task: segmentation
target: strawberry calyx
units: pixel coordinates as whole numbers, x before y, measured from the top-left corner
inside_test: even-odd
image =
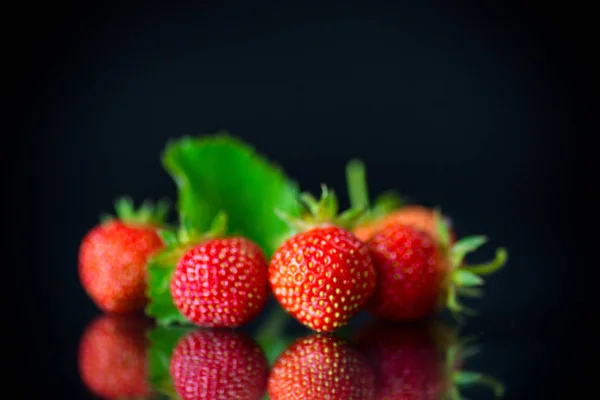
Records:
[[[483,373],[465,370],[461,370],[461,367],[467,359],[472,357],[480,352],[480,347],[473,343],[475,338],[470,337],[464,339],[448,348],[446,352],[445,365],[445,376],[447,377],[449,385],[442,398],[446,400],[463,400],[459,389],[468,387],[477,386],[487,387],[492,390],[496,398],[500,398],[504,396],[505,388],[501,381]]]
[[[149,226],[164,226],[170,209],[170,202],[166,199],[162,199],[155,203],[149,200],[145,200],[140,207],[136,209],[133,201],[130,197],[124,196],[115,200],[114,206],[116,213],[116,217],[111,215],[103,215],[101,218],[102,223],[105,223],[115,219],[115,218],[128,225]]]
[[[179,228],[176,230],[166,229],[162,229],[157,232],[165,245],[165,249],[154,257],[162,263],[172,264],[176,264],[184,253],[194,246],[208,240],[224,236],[227,232],[227,216],[225,212],[219,212],[212,221],[208,229],[202,232],[192,226],[191,221],[181,213]]]
[[[397,192],[391,190],[384,192],[375,198],[372,205],[369,196],[366,175],[366,166],[360,159],[351,159],[346,166],[346,178],[348,194],[351,207],[357,209],[365,209],[357,223],[359,225],[376,220],[380,219],[406,205],[408,199],[399,195]]]
[[[364,208],[350,208],[339,214],[339,204],[335,192],[324,184],[321,184],[321,196],[318,201],[312,194],[305,192],[301,193],[298,200],[302,209],[299,217],[295,217],[276,209],[275,211],[278,216],[289,225],[294,234],[312,229],[319,226],[335,225],[350,231],[353,228],[364,212]]]
[[[224,236],[227,232],[227,214],[221,210],[213,219],[208,229],[202,232],[197,229],[192,225],[191,221],[182,214],[179,227],[176,231],[170,230],[163,230],[159,231],[159,235],[168,249],[177,246],[185,246],[191,244],[196,244],[210,239]]]
[[[508,254],[505,248],[498,248],[493,260],[478,265],[470,265],[465,263],[465,257],[478,249],[488,241],[487,237],[482,235],[466,236],[455,242],[451,243],[448,223],[437,208],[435,212],[436,223],[438,230],[440,248],[442,256],[447,263],[448,272],[445,286],[445,296],[441,297],[442,302],[458,320],[461,313],[467,315],[477,315],[476,311],[465,306],[459,300],[459,296],[474,298],[480,298],[483,294],[482,286],[486,283],[483,277],[494,273],[504,266],[508,258]]]
[[[146,315],[154,317],[159,325],[168,325],[172,323],[188,324],[189,320],[176,308],[170,293],[170,283],[177,266],[182,257],[195,246],[205,241],[224,236],[227,230],[227,215],[223,212],[218,212],[205,232],[195,228],[190,220],[184,213],[180,213],[180,223],[178,229],[159,229],[158,233],[165,246],[162,250],[152,255],[148,265],[148,285],[146,295],[150,299],[145,309]]]

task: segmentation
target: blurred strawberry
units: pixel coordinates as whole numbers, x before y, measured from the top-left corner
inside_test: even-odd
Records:
[[[344,340],[328,335],[316,334],[296,341],[282,353],[273,366],[269,380],[268,391],[271,400],[293,400],[297,399],[310,400],[372,400],[375,391],[373,374],[366,360]]]
[[[347,166],[347,183],[352,207],[368,209],[355,226],[354,234],[367,243],[377,275],[377,285],[367,307],[374,316],[395,321],[417,320],[447,308],[456,318],[477,313],[460,302],[460,297],[478,298],[483,295],[484,277],[502,268],[507,258],[507,251],[502,248],[497,249],[495,259],[478,265],[468,265],[465,258],[487,242],[487,236],[477,235],[457,238],[448,220],[439,211],[420,206],[407,206],[394,194],[382,195],[371,207],[368,195],[364,164],[358,160],[351,160]]]
[[[437,210],[419,205],[407,205],[390,212],[357,225],[352,232],[360,239],[365,242],[369,241],[373,237],[387,227],[395,225],[404,225],[413,227],[427,233],[438,242],[440,241],[436,215]],[[450,226],[450,220],[447,216],[443,216],[449,227],[449,240],[451,245],[456,241],[456,235]]]
[[[91,392],[103,399],[122,399],[137,398],[148,395],[150,390],[146,380],[146,359],[147,341],[144,333],[152,326],[152,321],[140,316],[122,316],[104,315],[97,318],[88,325],[81,339],[79,349],[79,373],[84,384]]]
[[[477,348],[473,346],[467,346],[468,342],[459,340],[457,333],[444,324],[430,321],[407,323],[398,323],[374,321],[361,329],[355,337],[357,346],[371,364],[375,373],[377,392],[375,399],[380,400],[435,400],[448,399],[457,400],[461,398],[459,387],[477,384],[491,387],[498,398],[503,394],[502,385],[494,379],[479,373],[462,370],[466,358],[476,354]]]
[[[218,400],[222,399],[249,400],[258,400],[262,398],[265,390],[268,374],[268,364],[262,349],[249,337],[239,332],[216,330],[197,330],[183,337],[177,344],[173,352],[170,364],[171,376],[177,393],[182,400]]]
[[[82,287],[98,308],[105,312],[117,314],[125,314],[142,310],[147,301],[146,293],[147,260],[164,246],[157,232],[163,226],[168,210],[168,203],[160,202],[154,205],[147,201],[137,211],[129,198],[121,198],[116,203],[117,215],[93,227],[84,237],[79,247],[79,276]]]

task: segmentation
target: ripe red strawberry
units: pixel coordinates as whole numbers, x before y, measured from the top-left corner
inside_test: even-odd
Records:
[[[183,337],[175,347],[170,363],[171,376],[177,393],[182,400],[212,400],[223,399],[256,400],[261,399],[265,390],[268,376],[268,363],[261,348],[250,338],[238,332],[211,330],[198,330]]]
[[[282,353],[273,366],[268,383],[268,393],[271,400],[369,400],[374,398],[375,389],[373,373],[365,359],[345,341],[328,335],[317,334],[308,337],[302,338],[295,342]]]
[[[396,225],[384,229],[375,235],[368,243],[374,263],[377,267],[379,278],[378,286],[368,305],[370,311],[375,315],[393,320],[401,320],[418,319],[429,314],[435,309],[442,284],[446,267],[443,259],[431,236],[410,226]]]
[[[481,276],[492,273],[502,267],[506,260],[507,254],[504,249],[498,249],[495,260],[485,264],[470,267],[464,263],[465,256],[483,245],[488,240],[483,236],[469,236],[456,241],[446,219],[437,211],[433,211],[420,207],[410,207],[406,212],[394,208],[397,203],[394,198],[385,198],[382,203],[371,208],[367,215],[360,235],[364,238],[368,238],[367,243],[377,272],[378,280],[377,288],[368,305],[369,310],[375,315],[393,320],[412,320],[422,318],[445,306],[455,314],[462,312],[467,314],[475,312],[463,306],[458,300],[458,296],[479,297],[483,292],[475,286],[481,286],[484,282]],[[348,187],[353,207],[364,207],[369,205],[363,166],[360,161],[352,160],[347,167]]]
[[[98,225],[89,231],[82,241],[79,250],[79,275],[82,286],[97,307],[106,312],[121,314],[140,311],[146,303],[146,265],[150,256],[163,247],[162,242],[156,231],[164,222],[168,209],[167,203],[159,203],[154,209],[150,203],[145,203],[139,210],[135,210],[130,199],[120,199],[116,204],[117,218],[112,218]]]
[[[179,261],[171,281],[170,289],[174,303],[179,311],[190,321],[200,326],[219,327],[235,327],[245,324],[258,315],[266,303],[268,295],[267,263],[261,248],[250,240],[242,237],[213,238],[205,241],[188,250]]]
[[[300,232],[285,241],[274,254],[269,265],[269,281],[275,297],[286,311],[303,324],[314,330],[323,332],[332,331],[345,325],[351,317],[358,313],[369,299],[375,286],[376,279],[374,267],[366,245],[343,227],[356,213],[353,209],[336,220],[337,204],[334,193],[323,187],[323,194],[320,202],[305,194],[303,198],[311,212],[312,220],[296,222],[300,227]]]
[[[438,322],[399,324],[392,324],[381,321],[376,321],[361,328],[356,338],[357,346],[370,363],[375,374],[376,388],[375,400],[416,400],[461,399],[459,389],[463,384],[468,385],[477,384],[490,387],[500,397],[503,392],[502,384],[497,380],[479,373],[461,370],[467,358],[477,354],[476,347],[467,346],[467,341],[460,341],[456,334],[447,326]]]
[[[463,264],[465,255],[481,246],[486,241],[485,237],[479,236],[464,237],[449,249],[444,241],[438,245],[430,235],[413,227],[404,225],[391,225],[378,233],[367,243],[378,273],[378,286],[368,306],[370,311],[375,315],[393,320],[412,320],[422,318],[444,307],[455,313],[463,312],[471,315],[474,311],[463,306],[458,300],[458,295],[477,297],[481,295],[481,290],[475,287],[483,285],[484,280],[479,276],[494,272],[504,264],[507,253],[502,249],[498,250],[496,258],[489,263],[473,267]],[[448,237],[446,233],[441,237]]]
[[[146,380],[146,347],[147,343],[145,333],[152,325],[151,321],[140,316],[123,316],[103,315],[93,321],[86,329],[80,341],[78,366],[81,379],[87,388],[98,397],[105,399],[119,399],[139,397],[149,394],[150,390]]]

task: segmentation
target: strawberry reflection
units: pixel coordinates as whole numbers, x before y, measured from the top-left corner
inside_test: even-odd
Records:
[[[178,396],[183,400],[215,400],[219,399],[238,400],[259,400],[263,396],[268,375],[268,363],[262,350],[253,339],[239,332],[219,330],[205,330],[199,329],[190,332],[182,337],[177,343],[173,351],[170,363],[170,372],[173,385]]]
[[[140,398],[149,394],[149,386],[146,380],[146,350],[147,342],[145,336],[145,331],[152,326],[152,322],[142,316],[125,316],[103,315],[93,320],[86,328],[80,341],[79,348],[78,366],[81,379],[89,391],[103,399],[119,399]]]
[[[461,400],[460,388],[475,385],[488,386],[498,398],[504,394],[502,385],[494,379],[479,373],[462,370],[465,359],[477,353],[477,347],[470,345],[470,340],[460,340],[454,330],[440,322],[423,322],[403,324],[374,321],[361,329],[355,337],[359,349],[369,360],[375,372],[377,392],[375,399],[380,400]]]
[[[374,391],[374,376],[366,360],[344,340],[328,335],[316,334],[297,340],[282,353],[273,366],[269,379],[268,392],[271,400],[293,400],[297,399],[312,400],[368,400],[373,399]]]

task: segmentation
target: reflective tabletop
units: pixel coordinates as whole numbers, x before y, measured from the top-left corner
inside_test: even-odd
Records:
[[[142,316],[116,316],[99,314],[89,320],[78,341],[76,362],[79,382],[89,398],[116,399],[334,399],[470,399],[521,398],[538,377],[535,368],[544,350],[543,337],[534,338],[531,326],[514,320],[476,318],[468,321],[458,321],[445,315],[416,323],[391,323],[377,320],[364,313],[359,314],[345,327],[331,334],[320,334],[300,325],[275,304],[270,304],[268,310],[256,323],[236,329],[213,329],[190,326],[159,326]]]

